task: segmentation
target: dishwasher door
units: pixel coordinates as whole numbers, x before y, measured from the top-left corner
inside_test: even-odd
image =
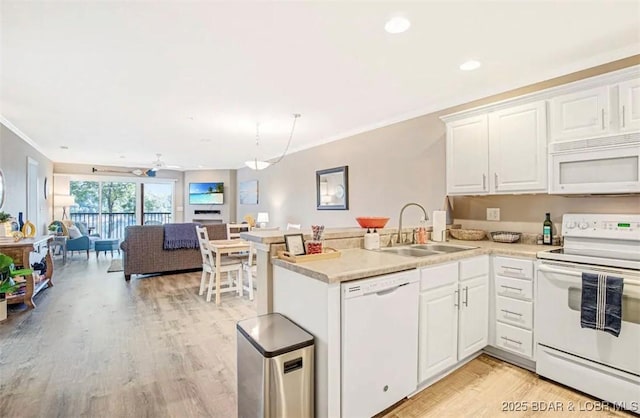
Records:
[[[370,417],[399,401],[414,391],[417,387],[418,347],[419,274],[416,269],[404,272],[342,284],[342,379],[341,392],[342,416],[350,418]]]

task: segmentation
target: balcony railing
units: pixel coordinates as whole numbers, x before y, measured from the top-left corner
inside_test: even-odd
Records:
[[[99,214],[97,213],[76,212],[70,214],[70,219],[75,222],[82,222],[86,224],[91,231],[100,233],[103,238],[124,240],[124,231],[127,226],[136,225],[136,217],[135,213],[116,212]],[[172,222],[172,217],[170,212],[144,212],[143,223],[149,223],[162,224]],[[99,217],[102,225],[102,230],[98,231]]]

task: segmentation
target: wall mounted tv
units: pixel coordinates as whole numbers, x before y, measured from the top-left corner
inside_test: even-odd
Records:
[[[204,182],[200,183],[189,183],[189,204],[194,205],[219,205],[224,204],[224,184],[221,182]]]

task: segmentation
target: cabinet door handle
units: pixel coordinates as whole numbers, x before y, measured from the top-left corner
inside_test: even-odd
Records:
[[[455,307],[459,307],[459,290],[455,290],[454,295],[454,305]]]
[[[522,292],[522,288],[518,288],[510,286],[505,285],[501,285],[501,287],[507,289],[511,290],[515,290],[519,292]]]
[[[482,188],[483,192],[486,188],[486,174],[483,174],[483,181],[482,186],[483,184]]]
[[[625,107],[623,104],[622,108],[622,112],[621,110],[622,116],[622,127],[625,127]]]
[[[505,269],[521,271],[524,269],[520,268],[519,268],[507,266],[502,266],[503,269]]]
[[[501,310],[501,311],[508,315],[509,314],[521,317],[524,316],[520,313],[514,312],[504,309]]]
[[[605,127],[605,111],[603,107],[601,110],[601,122],[602,128],[604,131]]]
[[[498,174],[496,173],[494,173],[494,178],[495,188],[497,191],[498,187]]]
[[[515,344],[522,345],[522,342],[520,341],[515,340],[502,336],[501,338],[507,342],[513,343]]]
[[[468,286],[466,286],[464,290],[465,292],[465,297],[463,303],[466,308],[468,305]]]

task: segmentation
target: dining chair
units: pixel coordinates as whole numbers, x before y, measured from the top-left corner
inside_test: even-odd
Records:
[[[249,251],[242,252],[228,255],[231,258],[235,258],[241,261],[243,270],[246,274],[248,284],[244,286],[244,278],[242,278],[240,286],[241,287],[240,294],[244,294],[244,290],[248,291],[250,300],[254,300],[254,295],[253,280],[256,274],[255,258],[255,251],[252,243],[251,242]],[[240,232],[248,232],[250,228],[248,223],[238,224],[227,224],[227,239],[240,239]]]
[[[207,274],[209,279],[206,301],[210,303],[213,292],[218,287],[214,287],[215,275],[216,271],[215,258],[211,249],[207,228],[196,226],[196,230],[200,247],[202,258],[202,274],[199,292],[199,295],[203,295],[205,288]],[[240,296],[242,295],[242,262],[240,259],[223,256],[221,258],[220,273],[227,273],[228,279],[224,285],[220,282],[220,293],[235,292]],[[230,276],[231,272],[236,272],[235,282]]]
[[[232,223],[228,223],[227,226],[227,239],[239,239],[240,237],[240,233],[243,232],[248,232],[250,229],[249,224],[245,223],[244,224]]]

